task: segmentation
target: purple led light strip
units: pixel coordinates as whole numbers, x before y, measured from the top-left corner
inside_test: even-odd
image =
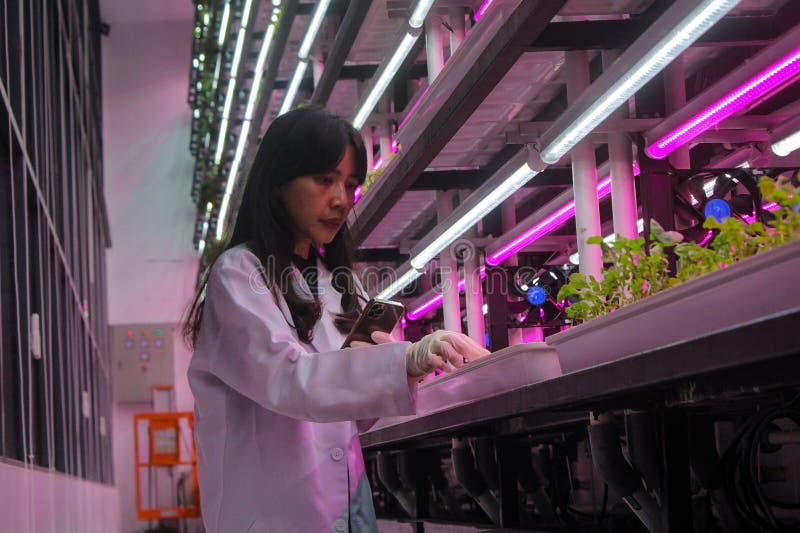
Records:
[[[493,0],[485,0],[476,12],[474,16],[474,20],[477,21],[480,19],[489,7],[492,4]]]
[[[439,293],[416,308],[408,312],[406,316],[410,320],[415,320],[429,311],[441,305],[443,300],[443,294]],[[465,288],[466,279],[461,278],[458,283],[458,293],[462,292]],[[480,276],[482,280],[486,277],[485,266],[480,266]]]
[[[762,96],[784,84],[800,74],[800,47],[778,61],[723,97],[719,100],[657,141],[646,148],[647,154],[651,157],[657,159],[663,158],[676,149],[690,141],[698,135],[744,108]]]
[[[486,263],[493,266],[499,265],[504,260],[526,246],[552,231],[571,218],[575,216],[575,202],[572,200],[500,249],[486,257]],[[598,197],[598,201],[609,195],[611,191],[611,177],[606,177],[599,182],[597,187]],[[635,174],[638,174],[638,167],[634,167]]]

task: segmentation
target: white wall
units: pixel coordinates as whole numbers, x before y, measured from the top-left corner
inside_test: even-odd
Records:
[[[192,246],[195,207],[190,197],[193,162],[189,149],[190,110],[187,101],[192,32],[192,2],[184,1],[187,20],[157,21],[108,20],[112,31],[102,42],[104,170],[105,190],[111,228],[112,248],[107,251],[109,324],[168,322],[178,323],[193,293],[198,264],[197,254]],[[147,404],[115,404],[113,433],[114,459],[122,520],[121,532],[127,533],[144,528],[146,523],[135,520],[134,472],[132,446],[132,414],[150,409]],[[193,403],[186,379],[186,370],[191,355],[176,333],[174,349],[177,410],[192,410]]]
[[[85,481],[58,473],[37,470],[0,462],[0,502],[2,506],[0,531],[20,533],[106,533],[119,531],[119,504],[117,490],[112,486]]]

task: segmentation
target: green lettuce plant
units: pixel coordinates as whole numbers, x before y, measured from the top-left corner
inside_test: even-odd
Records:
[[[763,251],[800,238],[800,187],[794,187],[789,179],[782,177],[776,180],[762,176],[759,186],[763,198],[778,205],[777,209],[770,212],[768,225],[757,221],[748,224],[734,217],[719,221],[712,217],[704,221],[704,227],[714,232],[714,239],[707,248],[692,242],[682,242],[682,234],[672,231],[665,231],[656,221],[651,221],[651,245],[646,251],[644,238],[629,239],[619,236],[613,242],[607,243],[599,236],[589,237],[587,243],[602,246],[604,262],[611,263],[600,280],[578,273],[571,274],[569,283],[562,287],[557,296],[559,300],[568,299],[574,303],[566,308],[566,314],[577,323],[594,319],[680,283],[731,265],[740,260]],[[676,273],[669,272],[670,254],[674,252],[677,257],[678,269]]]

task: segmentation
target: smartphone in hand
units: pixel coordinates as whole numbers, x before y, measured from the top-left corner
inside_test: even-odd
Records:
[[[389,333],[394,329],[404,312],[404,306],[398,302],[373,298],[366,305],[344,342],[342,348],[349,347],[353,341],[360,341],[369,343],[373,343],[371,336],[372,332],[377,331],[381,331]]]

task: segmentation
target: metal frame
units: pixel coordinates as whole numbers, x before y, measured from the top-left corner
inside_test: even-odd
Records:
[[[12,269],[4,269],[0,285],[5,293],[14,285],[16,292],[0,300],[0,328],[3,392],[0,396],[3,443],[0,455],[33,468],[44,468],[103,483],[113,483],[113,463],[111,455],[111,385],[109,372],[104,248],[110,245],[109,226],[104,203],[100,113],[99,28],[99,6],[97,0],[40,4],[3,0],[2,13],[12,17],[1,21],[8,37],[0,46],[8,70],[0,71],[0,115],[9,134],[2,163],[10,175],[8,203],[12,241],[3,244],[0,254]],[[31,313],[40,315],[41,359],[30,356]],[[88,394],[88,417],[81,414],[84,392]],[[20,421],[19,431],[6,431],[12,418]],[[9,403],[9,392],[19,399]],[[16,391],[7,390],[12,381]]]

